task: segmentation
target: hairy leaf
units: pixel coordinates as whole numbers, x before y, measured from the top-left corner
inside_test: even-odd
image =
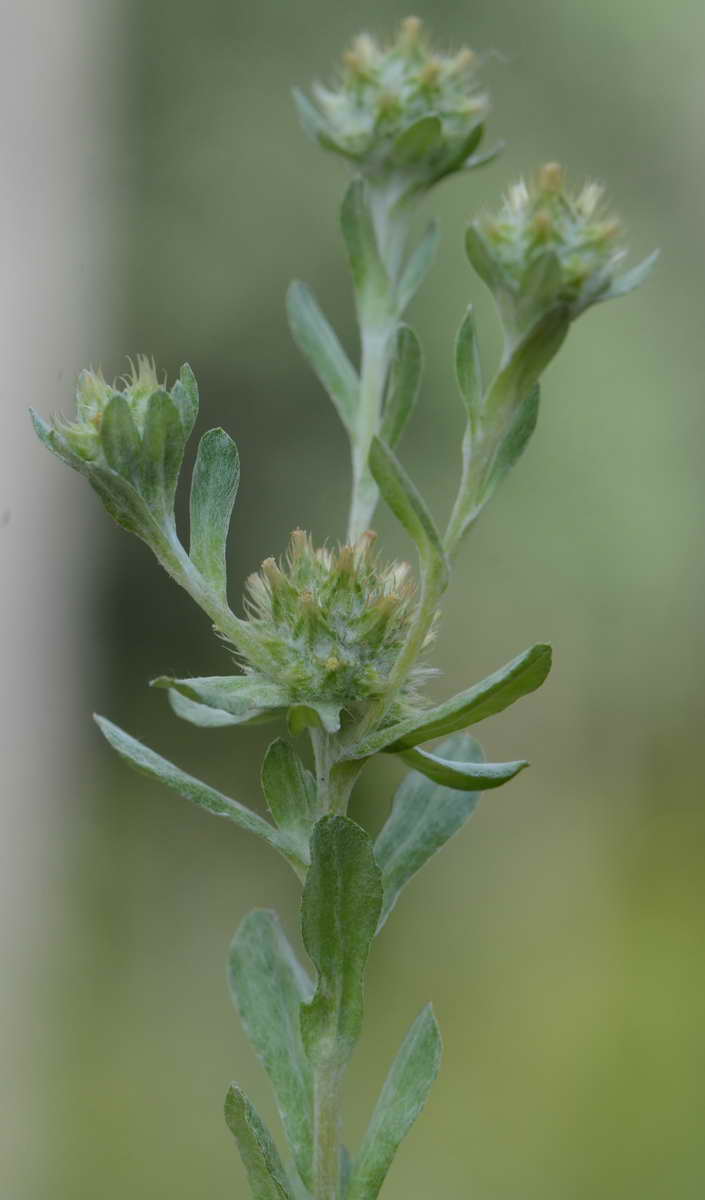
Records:
[[[359,378],[334,331],[319,307],[310,289],[304,283],[294,282],[290,286],[287,296],[287,309],[291,331],[295,342],[308,361],[333,402],[344,425],[349,432],[353,429],[358,404]]]
[[[439,225],[434,219],[427,228],[421,240],[412,253],[405,267],[397,289],[400,315],[404,311],[414,297],[429,271],[436,257],[439,239]]]
[[[385,1082],[358,1156],[355,1161],[346,1200],[376,1200],[398,1148],[422,1109],[439,1070],[442,1048],[440,1032],[430,1004],[423,1009],[404,1041]]]
[[[344,198],[341,213],[341,227],[348,251],[356,291],[375,301],[384,308],[391,293],[390,281],[380,253],[372,217],[369,208],[367,190],[364,180],[358,176],[349,186]]]
[[[416,404],[420,382],[422,366],[422,353],[419,341],[412,329],[406,325],[400,325],[397,333],[395,349],[390,368],[386,391],[382,428],[382,441],[392,449],[397,444]]]
[[[472,427],[478,416],[483,394],[482,370],[473,307],[470,306],[461,325],[457,336],[455,353],[457,382],[466,410],[469,423]]]
[[[436,526],[422,498],[390,448],[375,436],[372,442],[369,461],[372,473],[382,495],[392,511],[416,543],[421,558],[427,569],[437,581],[440,590],[444,587],[448,577],[448,564]]]
[[[401,756],[407,764],[442,786],[467,791],[479,791],[495,788],[510,780],[530,764],[524,760],[505,763],[458,763],[438,757],[434,754],[415,748],[400,752]]]
[[[383,926],[396,903],[402,889],[425,864],[466,822],[477,806],[480,794],[442,787],[418,772],[411,770],[403,780],[395,795],[391,813],[375,842],[375,857],[382,870],[384,894],[384,901],[379,928]],[[468,734],[456,733],[439,745],[436,752],[443,758],[455,762],[484,762],[484,757],[481,746]]]
[[[278,827],[289,834],[300,847],[301,857],[307,862],[311,827],[318,814],[318,805],[316,784],[313,775],[306,769],[298,756],[291,747],[281,739],[276,739],[268,748],[263,762],[261,779],[263,791],[267,805]]]
[[[235,1137],[248,1178],[253,1200],[292,1200],[292,1193],[280,1158],[270,1134],[248,1098],[240,1088],[233,1084],[228,1091],[225,1103],[225,1117],[228,1127]]]
[[[501,712],[519,699],[537,689],[545,680],[550,670],[552,650],[549,644],[537,644],[518,656],[476,685],[416,717],[412,717],[372,734],[356,747],[354,757],[365,757],[381,751],[395,753],[462,729]]]
[[[300,1005],[311,1000],[313,986],[302,966],[298,962],[275,914],[265,910],[255,910],[244,919],[231,945],[229,971],[231,991],[246,1034],[270,1078],[275,1094],[279,1113],[300,1175],[306,1185],[310,1186],[313,1132],[312,1127],[313,1092],[311,1066],[302,1046],[300,1028]]]
[[[96,715],[95,720],[104,736],[121,757],[141,773],[163,783],[198,806],[215,815],[225,817],[248,831],[261,837],[293,863],[299,864],[286,837],[254,812],[208,785],[187,774],[120,729],[107,719]]]
[[[651,272],[661,251],[657,250],[648,255],[642,262],[616,278],[608,290],[599,297],[599,302],[625,295],[643,284]]]
[[[171,397],[179,413],[184,433],[184,441],[187,441],[193,429],[199,410],[199,400],[198,385],[192,370],[188,364],[184,364],[180,369],[179,378],[174,385],[171,391]]]
[[[167,392],[159,391],[152,394],[148,402],[142,442],[142,482],[141,491],[150,507],[166,519],[173,518],[174,498],[185,445],[184,429],[175,403]]]
[[[252,675],[198,677],[182,679],[159,677],[152,681],[151,686],[176,690],[187,698],[205,706],[219,710],[239,719],[239,723],[263,714],[267,710],[281,709],[286,705],[288,698],[287,693],[276,685]]]
[[[347,1063],[358,1039],[362,1023],[364,971],[382,906],[381,872],[375,860],[371,841],[366,832],[346,817],[327,815],[316,824],[311,843],[311,861],[302,901],[302,934],[307,951],[317,970],[317,986],[313,1001],[303,1007],[301,1017],[304,1046],[312,1062],[323,1062],[341,1067]]]
[[[100,426],[100,442],[108,465],[111,469],[137,489],[141,491],[142,475],[141,458],[142,450],[140,437],[127,400],[122,394],[114,394],[106,406]]]
[[[190,558],[220,599],[227,603],[226,544],[231,516],[239,485],[240,465],[237,446],[224,430],[217,428],[206,432],[200,442],[193,472],[190,503]]]

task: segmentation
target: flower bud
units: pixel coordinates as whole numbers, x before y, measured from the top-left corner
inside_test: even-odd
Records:
[[[116,395],[124,395],[139,435],[143,435],[145,418],[149,400],[152,394],[163,389],[166,385],[159,382],[154,361],[140,354],[134,363],[130,362],[130,372],[120,380],[108,385],[101,371],[83,370],[79,377],[76,395],[76,416],[73,422],[57,416],[54,421],[55,428],[79,457],[88,461],[104,461],[101,435],[103,417],[109,403]]]
[[[314,86],[315,106],[300,92],[294,93],[304,127],[323,147],[350,159],[369,180],[378,183],[392,182],[399,194],[427,188],[443,176],[472,165],[471,156],[482,138],[482,124],[489,109],[488,97],[478,89],[476,56],[467,48],[449,57],[432,51],[419,19],[411,16],[404,21],[394,42],[383,47],[367,34],[360,35],[344,55],[342,71],[335,87]]]
[[[626,254],[619,221],[609,215],[603,204],[604,189],[596,183],[587,183],[578,194],[568,188],[562,168],[557,163],[544,164],[529,185],[521,181],[510,189],[498,214],[480,216],[468,229],[467,248],[470,261],[496,297],[505,324],[512,335],[522,336],[550,311],[562,308],[570,321],[592,305],[636,287],[651,266],[652,258],[633,271],[620,276],[619,268]]]
[[[415,610],[416,592],[407,567],[397,563],[381,565],[373,550],[374,535],[366,533],[352,546],[314,548],[310,537],[298,530],[293,533],[285,560],[279,566],[271,558],[264,561],[260,572],[248,580],[245,606],[248,620],[247,664],[250,673],[283,689],[291,705],[324,704],[351,711],[379,696],[384,690],[392,668],[408,634]],[[410,711],[418,704],[414,684],[424,672],[423,668],[410,680],[397,706],[397,714]]]

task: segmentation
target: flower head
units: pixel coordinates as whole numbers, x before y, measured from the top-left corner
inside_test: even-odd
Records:
[[[409,17],[403,22],[394,42],[383,47],[366,33],[358,36],[344,55],[339,79],[333,87],[314,86],[315,105],[299,92],[295,95],[303,125],[321,145],[351,160],[365,176],[374,181],[396,180],[400,191],[429,188],[435,181],[472,163],[468,161],[481,140],[489,103],[477,82],[477,56],[467,48],[449,56],[434,52],[417,17]]]
[[[143,355],[138,355],[135,362],[130,361],[130,369],[121,379],[108,384],[100,370],[85,369],[79,376],[76,394],[76,415],[74,420],[68,420],[60,416],[54,419],[54,427],[78,456],[88,461],[97,461],[102,459],[101,429],[105,412],[111,400],[120,394],[125,398],[138,433],[142,436],[149,402],[152,395],[166,387],[165,381],[159,381],[154,361]]]
[[[298,529],[292,535],[285,560],[280,564],[270,557],[247,582],[248,644],[246,670],[282,689],[289,705],[323,704],[353,711],[361,704],[382,695],[393,666],[406,639],[415,609],[416,595],[410,567],[405,563],[380,564],[374,548],[375,534],[367,532],[353,545],[315,548],[310,537]],[[398,711],[409,710],[416,699],[415,685],[425,672],[422,667],[407,684]]]
[[[468,231],[467,250],[472,263],[495,295],[507,327],[520,335],[551,310],[561,306],[572,320],[593,304],[619,294],[640,282],[651,264],[651,258],[633,273],[619,277],[619,268],[627,252],[623,242],[620,222],[605,208],[603,187],[588,181],[578,193],[568,188],[563,170],[553,162],[542,167],[528,186],[523,180],[511,187],[498,214],[485,214],[472,223]]]

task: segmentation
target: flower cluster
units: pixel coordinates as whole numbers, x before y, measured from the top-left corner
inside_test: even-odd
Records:
[[[488,112],[488,97],[478,89],[476,55],[466,48],[449,57],[433,52],[418,18],[410,17],[404,21],[395,42],[382,47],[368,34],[359,35],[344,56],[340,80],[335,88],[313,87],[317,107],[299,92],[296,96],[303,124],[322,146],[346,157],[369,179],[380,182],[395,176],[404,188],[427,188],[442,177],[464,167],[479,144],[483,132],[482,123]]]
[[[368,531],[353,546],[345,545],[334,551],[326,547],[314,548],[310,536],[297,529],[291,536],[288,552],[282,566],[269,557],[247,582],[246,606],[248,619],[247,665],[252,672],[284,689],[290,703],[323,702],[353,711],[360,704],[383,694],[392,668],[406,639],[414,613],[416,591],[408,563],[379,564],[374,545],[376,536]],[[402,702],[408,706],[415,698],[413,678]]]
[[[108,385],[101,371],[83,370],[79,377],[76,395],[76,416],[73,422],[57,416],[54,423],[55,428],[79,457],[88,461],[101,460],[103,453],[100,436],[105,412],[111,400],[117,395],[122,395],[126,400],[137,430],[142,436],[150,398],[154,393],[165,389],[165,383],[159,381],[154,361],[140,354],[124,377]]]
[[[612,293],[619,265],[627,253],[621,239],[621,224],[605,208],[603,187],[590,181],[576,194],[567,187],[563,170],[553,162],[542,167],[528,185],[522,180],[511,188],[498,214],[480,216],[469,228],[467,246],[471,261],[497,298],[506,323],[521,332],[554,307],[563,305],[571,319]]]

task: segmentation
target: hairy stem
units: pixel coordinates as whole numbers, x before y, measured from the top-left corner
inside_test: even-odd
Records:
[[[323,1063],[317,1067],[314,1076],[314,1147],[313,1200],[338,1200],[339,1194],[340,1161],[340,1098],[342,1074],[338,1064]]]

